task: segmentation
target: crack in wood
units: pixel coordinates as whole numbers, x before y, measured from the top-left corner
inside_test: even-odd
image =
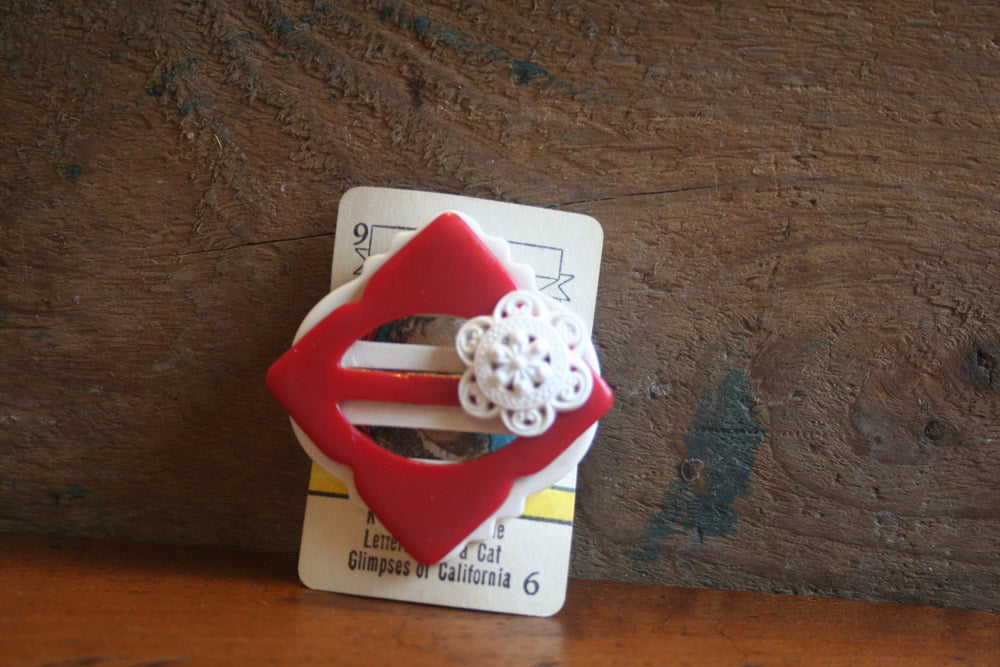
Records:
[[[320,232],[320,233],[305,235],[294,237],[249,242],[218,248],[211,248],[189,251],[176,254],[158,255],[153,255],[149,257],[155,259],[170,258],[180,258],[205,254],[221,253],[264,245],[272,245],[317,239],[320,238],[333,238],[334,232]]]

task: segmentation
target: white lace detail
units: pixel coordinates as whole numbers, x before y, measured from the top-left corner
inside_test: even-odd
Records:
[[[580,355],[586,339],[586,327],[581,319],[555,302],[547,300],[535,291],[518,290],[506,294],[496,305],[492,316],[479,316],[467,321],[456,335],[456,350],[467,367],[459,384],[459,397],[462,407],[471,415],[481,418],[500,417],[505,426],[518,436],[537,436],[545,432],[555,420],[556,412],[577,409],[585,403],[593,388],[593,375]]]

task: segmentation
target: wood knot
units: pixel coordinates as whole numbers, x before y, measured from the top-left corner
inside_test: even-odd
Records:
[[[686,458],[680,463],[679,472],[681,478],[684,482],[689,484],[701,478],[704,471],[705,463],[702,459],[694,458]]]
[[[925,436],[932,441],[938,441],[946,435],[947,430],[943,424],[939,420],[932,418],[925,423],[923,431]]]

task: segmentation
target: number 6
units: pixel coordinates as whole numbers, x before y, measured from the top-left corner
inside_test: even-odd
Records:
[[[523,583],[523,589],[526,594],[530,596],[533,596],[538,593],[540,586],[539,582],[534,578],[541,573],[536,571],[529,574],[525,579]]]

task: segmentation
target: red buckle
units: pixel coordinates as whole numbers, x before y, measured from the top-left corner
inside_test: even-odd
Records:
[[[402,371],[346,368],[341,364],[348,347],[379,326],[407,316],[432,315],[470,318],[490,312],[503,295],[519,288],[514,279],[461,215],[445,212],[420,231],[372,273],[359,298],[330,312],[306,333],[269,368],[266,384],[316,449],[310,453],[321,467],[330,468],[329,462],[349,468],[354,479],[346,480],[362,501],[415,559],[426,564],[438,562],[462,545],[506,503],[517,480],[540,473],[570,449],[612,406],[611,390],[592,368],[593,390],[581,408],[561,414],[547,431],[537,437],[519,437],[498,451],[468,461],[442,464],[409,459],[385,450],[347,420],[339,404],[345,401],[371,401],[414,405],[459,406],[458,376]],[[574,456],[573,466],[587,449]]]

